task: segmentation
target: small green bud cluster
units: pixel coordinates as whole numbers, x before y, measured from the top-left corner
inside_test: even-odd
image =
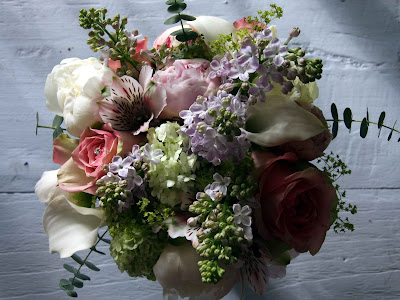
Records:
[[[244,201],[252,197],[258,185],[257,184],[251,176],[243,176],[239,175],[235,180],[231,190],[230,195],[231,197],[236,198],[241,201]]]
[[[225,272],[224,268],[219,267],[217,261],[213,260],[204,260],[198,262],[200,272],[202,277],[202,281],[206,283],[216,283],[221,279]]]
[[[294,48],[296,49],[288,49],[289,54],[286,56],[286,60],[284,65],[291,65],[290,62],[294,63],[296,67],[295,68],[297,75],[301,82],[306,83],[312,82],[321,78],[323,64],[321,59],[310,59],[304,58],[305,54],[305,51],[299,47]],[[293,74],[289,73],[289,74],[294,76],[294,71]],[[287,77],[291,80],[292,78]]]
[[[126,181],[114,182],[108,182],[106,183],[102,180],[98,180],[96,184],[99,188],[97,189],[96,194],[99,198],[99,205],[104,209],[110,213],[112,218],[114,219],[118,216],[117,211],[120,201],[125,202],[126,198],[132,197],[132,192],[129,190],[125,190],[127,183]]]
[[[125,33],[125,27],[127,23],[127,18],[122,16],[122,19],[118,13],[112,18],[106,18],[107,9],[103,8],[99,9],[90,8],[88,11],[81,9],[79,14],[80,26],[86,29],[92,29],[89,33],[89,38],[87,42],[91,49],[95,52],[108,46],[110,58],[115,61],[120,59],[121,63],[121,68],[117,69],[117,75],[120,76],[126,75],[134,77],[138,77],[137,63],[132,58],[136,53],[135,47],[137,46],[137,41],[134,39],[129,39]],[[110,32],[107,30],[106,26],[111,26],[116,32]],[[138,31],[133,29],[132,34],[134,36],[138,35]],[[104,37],[106,33],[109,38],[106,42]]]
[[[238,117],[236,114],[232,114],[226,107],[229,107],[231,99],[228,97],[226,97],[221,100],[223,107],[219,109],[219,111],[213,110],[215,109],[210,109],[208,112],[209,115],[215,118],[215,120],[212,124],[212,127],[215,128],[218,133],[226,136],[229,142],[233,141],[234,137],[242,135],[241,134],[240,126],[237,123]]]

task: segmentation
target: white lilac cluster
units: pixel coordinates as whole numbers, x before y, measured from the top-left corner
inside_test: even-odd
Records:
[[[190,106],[189,110],[184,110],[180,112],[180,117],[184,120],[184,124],[179,130],[190,137],[190,146],[192,151],[199,156],[203,157],[215,165],[219,165],[222,160],[230,160],[237,162],[243,159],[250,146],[250,142],[245,139],[245,133],[241,130],[244,126],[246,117],[246,104],[242,102],[239,98],[223,91],[220,91],[217,96],[210,96],[207,98],[201,96]]]

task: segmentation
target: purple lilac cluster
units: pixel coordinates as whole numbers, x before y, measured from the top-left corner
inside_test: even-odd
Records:
[[[184,125],[180,128],[180,132],[184,133],[190,137],[190,146],[192,151],[197,155],[205,158],[215,165],[219,165],[222,160],[230,160],[237,162],[243,159],[250,146],[250,142],[245,139],[245,134],[242,129],[245,123],[246,104],[241,102],[238,97],[231,95],[224,91],[220,91],[217,96],[211,96],[207,98],[199,96],[195,102],[190,106],[189,110],[184,110],[180,112],[180,116],[184,121]]]
[[[289,51],[287,45],[274,36],[271,30],[267,28],[260,32],[253,33],[251,37],[246,37],[242,39],[240,50],[236,50],[232,54],[228,51],[224,56],[216,55],[210,65],[212,70],[209,75],[210,78],[220,77],[222,83],[238,83],[238,80],[248,84],[248,103],[253,104],[258,101],[265,102],[265,93],[271,91],[274,87],[273,82],[280,84],[282,86],[281,91],[286,94],[293,88],[292,80],[296,78],[297,74],[294,69],[289,68],[291,63],[285,58]],[[288,41],[293,37],[290,34]]]

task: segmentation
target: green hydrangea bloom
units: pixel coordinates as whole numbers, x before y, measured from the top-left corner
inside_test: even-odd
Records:
[[[162,150],[163,155],[159,164],[149,163],[149,185],[151,189],[151,193],[153,197],[157,197],[161,203],[174,206],[181,202],[179,199],[182,193],[190,193],[194,187],[195,174],[194,173],[197,166],[197,156],[194,154],[189,155],[183,150],[188,142],[187,137],[176,132],[181,126],[175,122],[167,122],[155,128],[150,128],[147,135],[148,141],[152,148]]]
[[[110,254],[113,257],[121,272],[126,271],[130,277],[145,276],[147,279],[155,281],[156,279],[153,272],[153,268],[162,252],[166,244],[166,238],[160,237],[164,232],[162,231],[158,234],[151,231],[149,227],[145,225],[141,225],[133,221],[129,222],[124,222],[123,226],[119,226],[110,228],[110,235],[113,237],[110,245]]]

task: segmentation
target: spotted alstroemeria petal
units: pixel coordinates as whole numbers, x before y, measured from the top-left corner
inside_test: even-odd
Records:
[[[111,95],[98,102],[100,107],[99,111],[103,122],[110,123],[114,130],[125,131],[133,131],[137,134],[148,129],[148,123],[153,117],[150,109],[146,104],[144,98],[144,92],[142,87],[134,78],[127,76],[120,77],[122,78],[115,77],[110,91]]]

